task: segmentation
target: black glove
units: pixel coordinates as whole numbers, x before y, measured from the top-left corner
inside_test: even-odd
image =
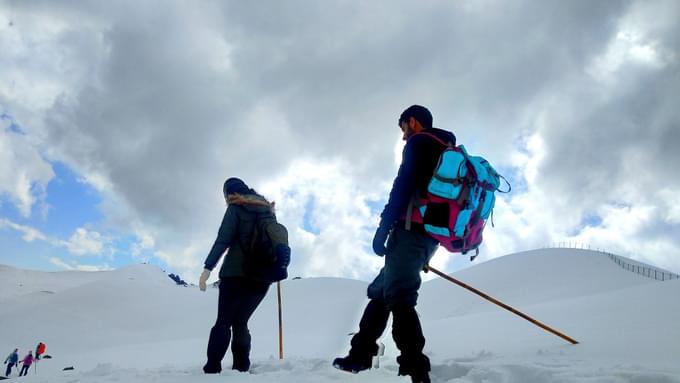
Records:
[[[374,253],[380,256],[385,256],[386,250],[385,243],[390,232],[389,228],[381,222],[374,236],[372,245]]]

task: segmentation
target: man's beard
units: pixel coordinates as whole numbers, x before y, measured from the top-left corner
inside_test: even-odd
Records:
[[[416,133],[415,129],[410,128],[412,127],[407,127],[406,131],[403,134],[403,139],[406,140],[407,140]]]

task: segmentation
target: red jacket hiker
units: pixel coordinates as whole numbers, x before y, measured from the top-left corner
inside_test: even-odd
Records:
[[[44,354],[45,350],[46,350],[46,346],[43,342],[39,343],[36,349],[36,359],[40,360],[41,355]]]

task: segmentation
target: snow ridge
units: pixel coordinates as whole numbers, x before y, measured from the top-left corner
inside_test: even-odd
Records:
[[[18,347],[23,354],[42,340],[54,359],[41,361],[24,382],[185,382],[206,381],[261,382],[401,382],[407,379],[397,376],[396,349],[387,330],[381,341],[387,346],[379,368],[353,376],[331,368],[330,360],[347,352],[351,332],[355,331],[365,303],[366,282],[337,278],[307,278],[282,282],[285,360],[278,360],[278,338],[276,290],[272,288],[250,322],[253,339],[251,374],[233,373],[229,356],[223,361],[223,376],[205,376],[201,372],[208,333],[216,313],[217,290],[199,291],[194,287],[179,287],[156,266],[136,265],[113,271],[42,273],[0,266],[0,351]],[[668,280],[662,283],[624,270],[603,254],[583,249],[539,249],[505,256],[458,272],[454,276],[580,341],[576,347],[444,280],[436,278],[422,285],[418,308],[427,340],[426,353],[431,357],[433,382],[679,382],[680,328],[680,280]],[[71,365],[75,371],[61,371]]]

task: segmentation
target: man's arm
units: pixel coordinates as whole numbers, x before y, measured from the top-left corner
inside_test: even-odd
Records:
[[[381,220],[380,227],[385,228],[390,228],[406,211],[410,201],[417,189],[416,177],[421,159],[420,147],[421,137],[416,136],[408,140],[402,153],[402,162],[390,193],[388,201],[381,215]]]

